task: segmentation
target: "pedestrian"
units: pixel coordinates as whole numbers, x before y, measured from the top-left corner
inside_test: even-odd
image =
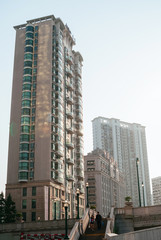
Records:
[[[90,227],[93,232],[94,230],[94,216],[93,214],[90,218]]]
[[[99,213],[98,211],[96,217],[97,227],[99,231],[101,229],[102,217]]]

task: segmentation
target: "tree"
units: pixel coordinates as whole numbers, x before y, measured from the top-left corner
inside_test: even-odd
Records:
[[[5,201],[4,197],[3,192],[1,192],[0,197],[0,224],[4,222],[5,212]]]
[[[4,207],[5,211],[5,216],[4,221],[5,219],[5,223],[9,223],[17,221],[16,220],[16,208],[15,203],[12,199],[11,195],[9,194],[6,200],[5,201],[5,209]]]

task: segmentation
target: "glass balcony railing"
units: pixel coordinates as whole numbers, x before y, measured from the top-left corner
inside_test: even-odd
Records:
[[[70,65],[73,64],[73,58],[71,56],[67,56],[67,54],[65,58],[66,60]]]
[[[74,147],[74,144],[72,142],[66,141],[66,146],[71,149],[75,148]]]
[[[71,110],[67,109],[66,112],[67,117],[72,119],[73,117],[73,112]]]
[[[73,166],[74,162],[74,159],[70,157],[68,157],[67,156],[66,161],[68,164],[72,164]]]

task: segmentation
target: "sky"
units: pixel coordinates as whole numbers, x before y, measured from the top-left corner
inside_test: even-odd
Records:
[[[161,176],[161,156],[160,152],[161,126],[161,113],[160,109],[161,97],[161,0],[55,0],[30,0],[26,1],[18,0],[6,0],[0,2],[0,51],[1,55],[0,62],[1,86],[0,103],[1,114],[0,121],[0,166],[1,170],[0,179],[0,191],[4,191],[6,182],[8,150],[8,144],[12,82],[15,40],[15,33],[14,26],[26,23],[27,20],[50,15],[61,18],[64,23],[68,25],[76,40],[76,44],[74,50],[79,51],[83,57],[83,96],[84,140],[84,150],[85,154],[93,150],[92,129],[92,120],[96,117],[100,116],[110,118],[116,118],[129,123],[139,123],[146,127],[147,145],[150,175],[151,178]]]

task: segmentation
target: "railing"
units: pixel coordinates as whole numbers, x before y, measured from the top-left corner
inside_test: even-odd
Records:
[[[104,238],[107,239],[109,239],[109,235],[113,232],[114,224],[114,207],[111,207],[110,217],[111,218],[107,219],[107,224]]]
[[[74,224],[74,228],[73,226],[71,233],[70,231],[69,239],[72,240],[78,240],[80,236],[79,226],[80,224],[81,223],[77,222]]]
[[[70,233],[69,238],[71,240],[78,240],[80,236],[80,235],[84,233],[89,223],[89,209],[86,209],[86,210],[82,218],[79,222],[76,222]]]

